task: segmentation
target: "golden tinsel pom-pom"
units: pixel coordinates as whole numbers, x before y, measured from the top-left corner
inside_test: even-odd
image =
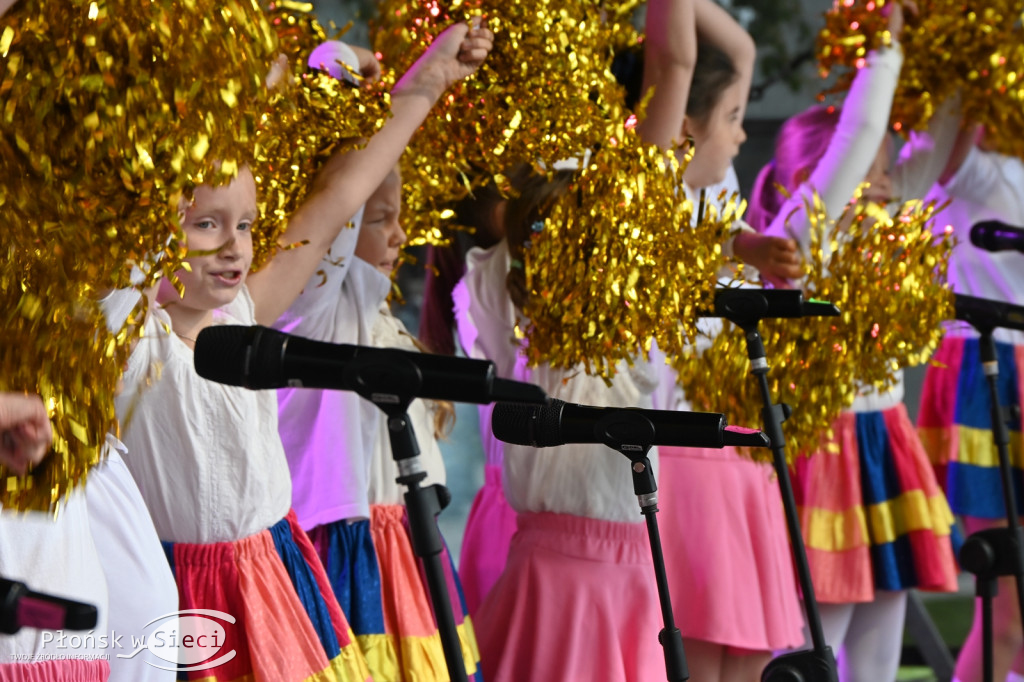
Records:
[[[274,2],[268,9],[269,19],[278,37],[281,53],[288,58],[289,71],[283,84],[275,91],[271,108],[263,115],[255,137],[256,149],[253,168],[260,197],[261,218],[254,232],[254,269],[258,269],[278,248],[278,239],[286,227],[288,219],[307,197],[317,172],[325,161],[337,152],[359,147],[381,127],[390,115],[389,90],[394,81],[390,74],[376,83],[363,83],[358,74],[351,74],[354,82],[336,79],[327,73],[307,66],[311,52],[330,37],[312,14],[312,4],[292,2]]]
[[[257,118],[267,102],[264,81],[277,41],[254,0],[127,1],[123,0],[22,0],[0,19],[0,206],[5,222],[3,245],[21,250],[57,244],[75,256],[68,276],[100,286],[126,286],[131,263],[140,263],[158,253],[178,229],[176,216],[182,192],[200,182],[229,180],[249,157]],[[177,264],[164,263],[169,272]]]
[[[682,193],[682,167],[673,155],[641,142],[635,132],[621,129],[596,153],[552,204],[544,220],[536,222],[523,255],[527,295],[523,312],[530,322],[525,331],[529,361],[567,368],[582,365],[587,373],[612,379],[618,362],[647,354],[653,339],[665,353],[679,353],[695,336],[696,309],[710,307],[716,274],[724,261],[721,247],[738,212],[731,201],[721,217],[712,209],[692,228],[691,223],[698,206]]]
[[[532,0],[528,2],[506,2],[502,0],[465,0],[452,3],[384,0],[373,26],[373,45],[388,66],[402,73],[426,49],[433,37],[453,22],[481,15],[495,35],[494,49],[474,76],[454,86],[425,121],[403,158],[405,225],[411,243],[447,244],[456,226],[450,204],[467,196],[475,186],[520,165],[580,156],[603,141],[607,124],[624,121],[623,94],[610,70],[615,48],[637,36],[628,18],[629,2],[613,2],[610,12],[600,0]]]
[[[21,478],[0,467],[0,478],[4,483],[0,496],[0,508],[21,510],[53,511],[72,489],[81,483],[104,453],[106,435],[117,431],[114,398],[128,354],[128,332],[110,333],[92,288],[69,282],[62,283],[43,267],[31,272],[6,264],[0,271],[0,309],[5,311],[0,336],[0,390],[40,394],[50,415],[54,438],[52,450],[35,470]]]
[[[962,116],[966,122],[984,124],[988,132],[987,143],[1000,152],[1024,158],[1024,29],[1020,28],[1024,6],[1019,0],[989,0],[984,3],[966,3],[961,0],[920,0],[917,14],[905,13],[905,26],[900,41],[903,47],[904,61],[892,109],[892,124],[902,132],[925,129],[938,106],[958,91],[962,93]],[[824,77],[837,68],[847,69],[827,93],[847,91],[857,68],[863,68],[868,51],[891,42],[885,16],[887,0],[839,0],[825,16],[825,26],[819,34],[817,45],[819,64]]]
[[[794,414],[783,424],[788,456],[813,454],[829,444],[831,425],[843,410],[851,407],[859,386],[891,387],[900,368],[924,363],[942,338],[942,322],[953,318],[953,296],[945,282],[953,240],[948,231],[936,239],[927,227],[935,212],[934,206],[913,202],[904,205],[893,219],[881,206],[855,203],[836,221],[830,225],[822,205],[806,206],[812,223],[812,245],[806,257],[806,295],[836,304],[842,316],[793,320],[766,320],[759,326],[771,370],[768,377],[774,400],[792,405]],[[703,352],[688,352],[672,359],[679,381],[695,409],[725,413],[730,423],[759,424],[762,405],[758,387],[751,374],[742,330],[725,321],[723,330]],[[764,452],[752,451],[749,456],[764,457]]]

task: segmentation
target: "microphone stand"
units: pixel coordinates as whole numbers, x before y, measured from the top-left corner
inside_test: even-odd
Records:
[[[684,682],[690,678],[680,630],[675,626],[657,515],[657,485],[648,455],[654,441],[656,431],[652,422],[640,413],[623,410],[605,429],[605,444],[630,459],[634,492],[637,496],[641,512],[645,519],[651,548],[660,605],[664,626],[657,639],[663,648],[668,682]]]
[[[993,649],[992,599],[997,592],[997,579],[1001,576],[1013,576],[1016,582],[1018,605],[1024,623],[1024,535],[1020,526],[1009,458],[1009,434],[1006,422],[1006,411],[1000,403],[998,389],[998,361],[993,333],[995,328],[1001,327],[1024,330],[1024,307],[957,294],[956,298],[956,318],[970,323],[980,334],[979,353],[987,384],[990,404],[993,441],[997,451],[1003,499],[1008,526],[1004,528],[992,528],[974,533],[966,539],[958,555],[963,567],[976,576],[976,596],[982,600],[983,681],[992,682],[994,674]]]
[[[390,353],[383,350],[364,358],[355,358],[346,369],[358,394],[376,404],[388,417],[388,428],[392,453],[399,470],[397,482],[406,486],[405,501],[414,553],[423,563],[433,611],[438,627],[446,664],[451,682],[469,682],[452,610],[451,599],[441,559],[443,544],[435,519],[450,500],[449,491],[442,485],[434,484],[424,488],[419,484],[427,477],[419,456],[420,451],[407,411],[420,389],[423,379],[418,367],[400,352]]]
[[[762,319],[782,317],[836,316],[840,311],[832,304],[804,300],[800,290],[721,289],[716,292],[714,313],[703,315],[726,318],[744,330],[751,372],[757,379],[763,403],[763,429],[770,439],[774,467],[779,483],[790,538],[813,648],[778,656],[768,663],[762,674],[762,682],[838,682],[837,666],[832,650],[825,641],[805,547],[803,540],[785,452],[785,441],[781,424],[792,413],[788,405],[773,403],[767,376],[769,368],[763,343],[757,327]]]

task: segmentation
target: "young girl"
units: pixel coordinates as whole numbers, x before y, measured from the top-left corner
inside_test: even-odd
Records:
[[[621,455],[599,444],[540,449],[504,444],[503,474],[506,497],[518,514],[518,530],[512,541],[505,570],[474,616],[485,678],[493,682],[528,680],[602,680],[610,682],[635,682],[665,677],[664,655],[657,641],[661,623],[650,552],[626,463]],[[544,365],[529,368],[507,328],[510,303],[522,303],[522,272],[508,267],[530,232],[530,224],[545,216],[545,205],[567,188],[573,172],[560,170],[552,181],[535,176],[518,183],[519,196],[506,202],[500,216],[507,237],[483,257],[471,253],[465,289],[469,299],[466,319],[473,323],[476,340],[471,347],[480,350],[495,349],[490,357],[507,376],[539,385],[552,396],[566,401],[607,406],[649,406],[658,379],[653,367],[638,360],[632,368],[623,364],[611,388],[600,378]],[[687,89],[694,58],[693,9],[687,0],[658,0],[651,3],[648,16],[648,60],[657,71],[656,87],[641,134],[645,141],[669,150],[683,123],[678,88]]]
[[[899,665],[907,589],[956,590],[956,570],[949,536],[952,518],[903,405],[903,387],[901,383],[887,392],[863,388],[850,409],[833,426],[838,452],[823,451],[797,461],[793,474],[794,491],[801,510],[802,527],[827,642],[840,654],[841,678],[846,682],[894,679]],[[775,160],[760,174],[751,203],[751,224],[774,235],[792,234],[807,249],[810,225],[803,202],[818,192],[831,219],[838,217],[862,181],[871,183],[864,196],[876,202],[923,197],[943,168],[952,146],[958,122],[948,111],[937,116],[933,128],[934,147],[921,146],[890,171],[890,149],[886,134],[892,99],[903,57],[898,42],[868,55],[867,66],[858,73],[841,112],[819,106],[790,119],[779,133]],[[894,2],[890,19],[890,34],[898,38],[902,24],[902,6]],[[774,185],[780,184],[793,195],[787,202]]]
[[[280,429],[295,482],[295,503],[325,565],[336,594],[349,613],[376,680],[447,679],[447,669],[428,594],[412,549],[402,498],[405,489],[394,481],[399,475],[392,456],[386,418],[378,407],[355,394],[299,389],[279,392]],[[390,312],[387,302],[393,269],[406,236],[400,225],[401,179],[394,169],[368,200],[360,215],[358,229],[342,231],[308,286],[277,325],[284,331],[325,341],[416,350],[423,349]],[[445,482],[444,463],[436,440],[445,417],[453,414],[449,406],[417,400],[408,409],[428,477],[422,485]],[[478,659],[472,625],[466,620],[459,625],[468,673],[475,674]],[[465,616],[454,574],[450,575],[450,593],[457,623]]]
[[[997,455],[992,441],[990,403],[987,382],[981,368],[976,330],[963,323],[952,324],[926,373],[918,422],[921,440],[938,469],[954,514],[962,515],[967,533],[1006,524]],[[960,138],[966,144],[956,149],[945,174],[929,198],[952,202],[936,219],[936,226],[951,225],[960,242],[950,258],[948,277],[955,292],[1020,305],[1024,304],[1024,277],[1021,273],[1021,255],[1014,252],[991,252],[969,245],[971,225],[984,220],[1000,220],[1012,225],[1024,225],[1024,205],[1019,192],[1024,183],[1024,164],[1019,160],[985,150],[983,137],[976,146],[973,132]],[[993,647],[994,679],[1024,680],[1024,651],[1014,578],[1002,578],[993,601]],[[1001,329],[995,331],[1001,400],[1010,409],[1011,457],[1018,508],[1022,499],[1020,463],[1020,388],[1024,381],[1021,373],[1024,338],[1021,332]],[[955,675],[962,682],[979,682],[982,678],[981,613],[976,609],[973,626],[960,652]]]
[[[717,449],[661,447],[660,506],[670,590],[693,680],[757,681],[773,650],[801,645],[801,614],[778,485],[771,467],[742,457],[732,448]],[[754,44],[747,34],[725,11],[710,1],[697,0],[697,29],[701,41],[683,129],[692,140],[696,152],[684,176],[688,197],[724,179],[744,137],[742,120],[754,64]],[[732,248],[740,259],[759,269],[763,278],[775,281],[800,274],[796,245],[788,239],[758,235],[746,229],[735,237]],[[677,386],[675,373],[667,376],[655,404],[662,409],[692,409]],[[702,326],[711,335],[721,326],[710,320]]]
[[[212,383],[195,375],[192,350],[198,332],[213,324],[273,324],[294,300],[337,235],[392,168],[408,140],[447,86],[472,72],[489,51],[492,36],[486,29],[457,25],[444,32],[392,90],[392,116],[363,149],[331,157],[317,176],[309,198],[291,217],[281,243],[306,243],[278,254],[265,268],[249,276],[252,253],[251,226],[257,212],[255,182],[247,167],[226,187],[198,186],[182,220],[191,253],[187,268],[176,273],[185,288],[181,297],[166,281],[151,303],[145,322],[145,336],[134,348],[117,405],[130,455],[127,462],[142,490],[178,582],[181,607],[223,611],[238,620],[226,624],[222,652],[235,651],[234,657],[213,669],[193,672],[194,676],[230,680],[251,676],[271,680],[367,679],[368,671],[312,546],[291,512],[290,476],[277,428],[276,395]]]

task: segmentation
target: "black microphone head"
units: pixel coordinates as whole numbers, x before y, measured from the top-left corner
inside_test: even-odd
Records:
[[[535,424],[542,406],[533,404],[502,402],[496,402],[492,412],[491,427],[493,436],[503,442],[514,444],[531,446],[535,444]]]
[[[566,403],[556,399],[549,399],[546,405],[540,405],[516,403],[496,403],[492,415],[492,432],[495,437],[507,443],[537,447],[547,447],[565,444],[565,440],[561,437],[560,428],[562,411]]]
[[[994,232],[1001,224],[996,221],[983,221],[972,225],[969,238],[972,245],[978,248],[989,250],[995,248],[995,244],[991,243]]]
[[[194,363],[196,371],[201,377],[219,383],[256,389],[281,387],[287,385],[283,375],[281,358],[288,335],[265,327],[257,326],[215,325],[202,329],[195,340]]]

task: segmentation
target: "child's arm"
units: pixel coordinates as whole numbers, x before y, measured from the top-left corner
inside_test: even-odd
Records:
[[[738,74],[738,80],[742,85],[742,92],[749,93],[756,59],[756,45],[752,37],[720,6],[711,0],[695,0],[696,33],[699,40],[714,46],[728,56]],[[743,118],[743,111],[739,115]]]
[[[807,182],[803,183],[785,203],[766,232],[776,236],[794,235],[805,250],[810,245],[810,224],[805,211],[805,202],[812,203],[815,192],[823,202],[829,219],[838,219],[852,198],[858,186],[863,183],[887,133],[892,103],[902,64],[902,51],[897,42],[893,46],[868,53],[866,67],[859,70],[845,99],[836,129],[824,155],[813,170]],[[890,27],[897,28],[903,26],[900,5],[895,3],[890,18]],[[895,41],[898,31],[891,29]]]
[[[453,83],[473,73],[489,52],[492,44],[492,33],[486,29],[457,24],[439,35],[427,51],[397,83],[391,94],[391,117],[362,149],[347,152],[330,158],[315,179],[308,198],[291,217],[287,228],[280,238],[281,245],[306,241],[306,245],[280,252],[261,270],[248,276],[248,287],[255,305],[256,321],[261,324],[272,325],[295,299],[319,265],[322,257],[342,229],[376,189],[398,161],[408,142],[444,91]]]
[[[900,157],[892,172],[893,197],[902,200],[924,198],[934,184],[950,177],[962,161],[973,140],[966,137],[971,133],[960,132],[959,97],[954,97],[942,103],[932,118],[927,131],[923,133],[912,133],[909,140],[900,152]]]
[[[693,72],[695,66],[697,49],[693,0],[651,0],[648,5],[645,30],[643,92],[653,87],[654,91],[648,104],[645,117],[636,129],[644,141],[670,150],[679,144]]]

